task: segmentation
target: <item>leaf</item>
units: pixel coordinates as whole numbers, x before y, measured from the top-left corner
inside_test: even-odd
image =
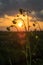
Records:
[[[33,26],[35,27],[36,26],[33,22]]]
[[[19,17],[19,15],[16,16]]]
[[[13,25],[9,26],[12,27],[13,27]]]
[[[23,9],[20,8],[19,11],[22,15],[23,12]]]
[[[12,22],[14,23],[12,24],[16,24],[15,18]]]
[[[11,28],[7,27],[7,30],[10,31],[10,29]]]

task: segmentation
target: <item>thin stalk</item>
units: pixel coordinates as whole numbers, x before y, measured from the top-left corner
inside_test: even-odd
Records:
[[[18,30],[17,26],[13,25],[9,26],[11,27],[15,27],[17,31],[18,31]]]
[[[29,44],[29,48],[30,60],[30,65],[31,65],[31,50],[30,41]],[[29,22],[28,13],[28,9],[27,11],[27,17],[28,29],[28,33],[29,31]],[[28,38],[28,37],[27,36],[27,38]]]
[[[26,47],[26,61],[27,65],[28,65],[28,61],[27,50],[27,44]]]
[[[29,44],[29,48],[30,60],[30,65],[31,65],[31,53],[30,42]]]
[[[27,31],[27,30],[24,20],[21,18],[19,18],[16,20],[21,19],[24,25],[25,31]]]
[[[37,22],[40,30],[41,32],[41,29],[39,23]]]
[[[12,65],[12,63],[10,58],[9,56],[9,61],[10,65]]]

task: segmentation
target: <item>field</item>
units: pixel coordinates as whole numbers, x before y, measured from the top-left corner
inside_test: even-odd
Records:
[[[29,32],[21,32],[23,33],[17,32],[10,32],[2,31],[4,32],[0,31],[0,65],[43,65],[43,31],[39,31],[35,32],[36,31],[32,32],[33,31]]]

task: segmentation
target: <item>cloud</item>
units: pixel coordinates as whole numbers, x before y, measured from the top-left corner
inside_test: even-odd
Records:
[[[16,16],[10,16],[6,14],[5,13],[4,17],[0,18],[0,30],[5,31],[7,27],[11,26],[11,25],[15,25],[12,23],[12,20],[15,20],[13,19],[18,17]],[[28,29],[33,31],[36,27],[38,31],[39,29],[39,27],[37,23],[35,27],[34,28],[33,23],[35,23],[34,20],[38,20],[37,19],[29,16],[29,23],[30,29]],[[42,31],[43,29],[43,21],[39,22],[41,21],[37,21],[39,24]],[[26,20],[25,24],[27,25],[26,22],[27,22],[27,18],[24,18],[25,22]],[[11,28],[11,31],[14,31],[15,30],[14,26],[12,30],[12,26]],[[33,21],[32,22],[32,20],[33,20]],[[17,28],[18,28],[18,27],[17,26]]]
[[[42,11],[41,9],[40,14],[43,15],[43,10]]]
[[[36,13],[38,14],[36,14],[40,21],[41,19],[43,22],[43,10],[41,10]]]
[[[37,12],[36,11],[32,11],[31,14],[31,15],[35,16]]]
[[[18,12],[16,11],[20,8],[28,9],[32,11],[32,14],[36,15],[40,18],[43,18],[43,14],[42,16],[43,12],[43,0],[0,0],[0,16],[5,15],[3,14],[7,14],[11,15],[16,12]],[[41,10],[42,10],[42,11],[41,12]],[[37,13],[36,14],[36,12],[37,12]],[[40,13],[39,14],[39,12],[40,12]]]

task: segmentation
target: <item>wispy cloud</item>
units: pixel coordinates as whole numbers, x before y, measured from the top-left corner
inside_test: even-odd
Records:
[[[42,11],[41,9],[40,14],[43,15],[43,10]]]

